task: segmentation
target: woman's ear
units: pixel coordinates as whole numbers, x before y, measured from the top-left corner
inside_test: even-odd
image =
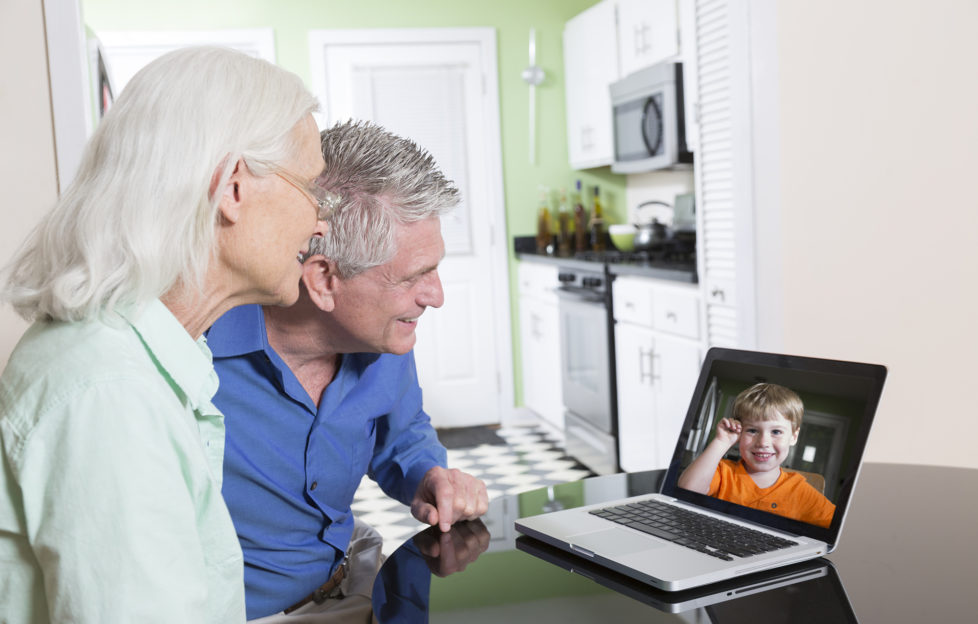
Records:
[[[242,184],[246,167],[240,158],[235,164],[234,168],[228,180],[222,188],[217,188],[217,181],[221,167],[216,170],[211,182],[211,196],[215,191],[220,193],[219,208],[219,214],[223,221],[231,224],[235,223],[240,219],[242,211]]]
[[[335,307],[335,294],[342,281],[336,271],[335,263],[322,255],[314,255],[305,260],[303,267],[302,281],[311,300],[318,308],[326,312],[331,312]]]

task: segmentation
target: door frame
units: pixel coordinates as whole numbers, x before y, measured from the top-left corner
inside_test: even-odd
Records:
[[[488,171],[487,175],[490,197],[485,198],[489,206],[488,216],[490,231],[489,263],[491,268],[490,283],[493,293],[491,314],[495,320],[493,342],[497,375],[498,409],[501,424],[506,425],[513,415],[515,403],[510,295],[509,284],[509,257],[506,242],[506,215],[503,188],[501,139],[500,129],[496,33],[492,27],[472,27],[468,28],[413,28],[337,29],[310,30],[309,35],[310,67],[312,92],[319,98],[323,111],[316,116],[320,127],[324,129],[329,118],[327,84],[326,47],[350,45],[459,43],[476,44],[480,49],[483,103],[486,107],[486,123],[482,133]]]

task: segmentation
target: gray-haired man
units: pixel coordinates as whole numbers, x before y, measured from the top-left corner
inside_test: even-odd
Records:
[[[309,610],[343,575],[341,563],[355,534],[350,505],[361,478],[367,473],[390,495],[410,506],[416,519],[447,529],[456,521],[477,518],[488,506],[485,484],[468,474],[445,468],[446,455],[423,409],[412,352],[417,321],[427,307],[441,307],[444,294],[436,271],[444,253],[439,216],[457,204],[458,193],[425,151],[373,124],[348,122],[321,133],[326,168],[319,183],[336,197],[326,237],[314,240],[304,267],[300,300],[290,308],[241,307],[226,314],[209,331],[208,338],[221,384],[214,401],[227,416],[224,492],[244,552],[248,618]]]

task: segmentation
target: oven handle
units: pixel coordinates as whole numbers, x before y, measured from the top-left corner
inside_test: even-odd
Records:
[[[565,299],[571,301],[575,301],[604,304],[606,296],[602,293],[597,293],[591,290],[564,286],[559,286],[554,290],[561,299]]]

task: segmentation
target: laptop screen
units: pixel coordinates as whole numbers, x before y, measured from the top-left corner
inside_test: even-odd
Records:
[[[887,371],[878,365],[728,349],[712,348],[707,355],[662,490],[666,495],[771,527],[835,544],[851,497]]]

